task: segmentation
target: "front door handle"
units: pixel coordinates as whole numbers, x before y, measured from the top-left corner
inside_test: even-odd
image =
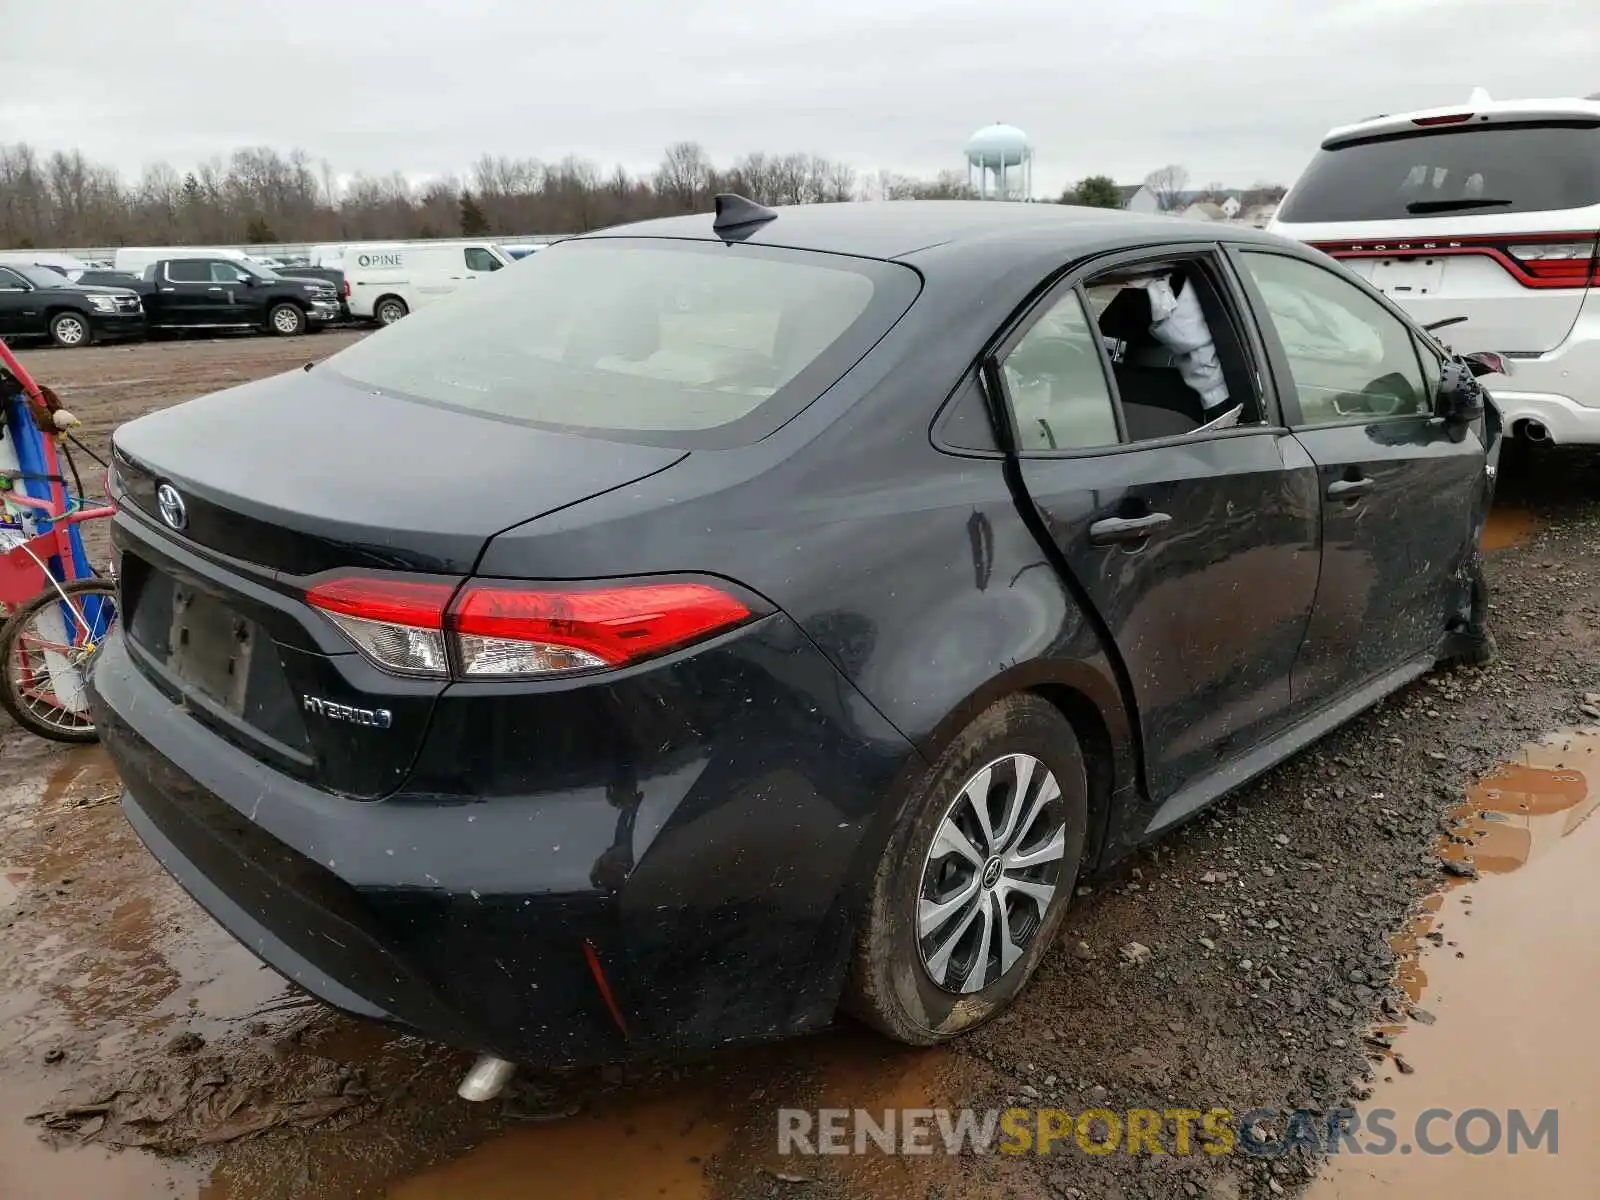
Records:
[[[1094,522],[1088,530],[1091,543],[1097,545],[1141,541],[1147,538],[1156,530],[1170,523],[1172,518],[1169,514],[1157,512],[1134,518],[1113,517]]]
[[[1329,485],[1326,494],[1329,499],[1351,501],[1358,499],[1372,490],[1374,480],[1363,478],[1338,480]]]

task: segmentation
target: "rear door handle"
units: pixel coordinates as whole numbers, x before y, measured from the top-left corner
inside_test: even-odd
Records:
[[[1090,526],[1089,535],[1092,544],[1103,545],[1144,540],[1158,529],[1170,523],[1172,518],[1169,514],[1158,512],[1135,518],[1112,517],[1097,521]]]
[[[1369,478],[1338,480],[1329,485],[1326,494],[1329,499],[1350,501],[1357,499],[1371,491],[1373,487],[1373,481]]]

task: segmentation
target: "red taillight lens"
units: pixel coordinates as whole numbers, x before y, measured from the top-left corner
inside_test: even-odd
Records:
[[[469,584],[453,607],[446,623],[457,636],[465,675],[532,675],[621,665],[694,640],[747,619],[751,612],[741,601],[713,587],[696,583],[662,583],[563,591],[528,590],[511,585]]]
[[[1592,241],[1578,242],[1527,243],[1510,245],[1506,248],[1531,279],[1547,286],[1561,286],[1582,287],[1590,284],[1594,271],[1594,246]]]
[[[317,584],[307,591],[307,602],[326,612],[366,620],[435,629],[442,628],[443,615],[458,585],[443,581],[412,581],[387,577],[372,576],[337,579]]]
[[[344,299],[348,300],[351,294],[351,288],[348,279],[341,280],[341,293]]]
[[[508,582],[454,582],[369,575],[320,582],[307,592],[307,602],[326,613],[366,656],[385,669],[403,674],[438,676],[451,673],[450,649],[458,672],[466,678],[533,677],[615,667],[673,649],[742,623],[753,615],[746,603],[713,585],[688,582],[649,583],[544,590]]]

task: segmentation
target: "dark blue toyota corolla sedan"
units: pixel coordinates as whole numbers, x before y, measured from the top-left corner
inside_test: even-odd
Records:
[[[275,969],[335,1006],[502,1059],[568,1065],[781,1037],[824,1026],[842,1006],[898,1040],[930,1044],[983,1021],[1010,1003],[1048,952],[1078,881],[1437,665],[1491,653],[1477,542],[1491,496],[1499,427],[1477,378],[1486,362],[1453,359],[1378,293],[1314,250],[1251,231],[1041,204],[881,203],[772,210],[726,195],[713,215],[652,222],[570,239],[319,364],[138,419],[115,436],[123,624],[94,665],[95,715],[125,783],[126,815],[155,855],[215,918]]]

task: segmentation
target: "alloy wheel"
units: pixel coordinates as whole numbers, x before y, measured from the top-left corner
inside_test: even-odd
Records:
[[[67,346],[75,346],[83,342],[85,330],[83,323],[76,318],[70,317],[58,318],[55,327],[56,336],[60,343]]]
[[[922,964],[930,980],[943,990],[959,993],[979,992],[1007,975],[1031,946],[1060,885],[1065,853],[1065,810],[1058,781],[1041,760],[1020,752],[997,759],[978,770],[961,789],[942,818],[923,864],[917,907],[917,940]]]

